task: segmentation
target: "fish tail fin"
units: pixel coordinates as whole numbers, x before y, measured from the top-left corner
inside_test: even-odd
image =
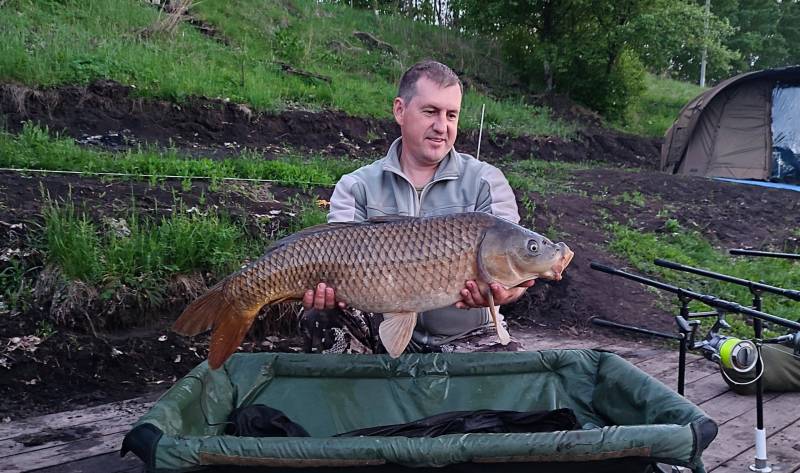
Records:
[[[214,329],[212,335],[210,343],[208,361],[211,369],[217,369],[236,351],[244,338],[258,312],[258,309],[244,313],[232,314],[224,317]]]
[[[213,328],[223,314],[229,311],[229,304],[226,299],[223,290],[223,284],[221,283],[214,286],[203,295],[191,303],[174,323],[172,329],[176,333],[186,336],[194,336]]]
[[[391,357],[396,358],[400,356],[410,342],[417,320],[417,312],[403,312],[399,313],[383,313],[384,319],[379,326],[379,335],[382,343]]]
[[[229,302],[224,291],[224,284],[220,283],[211,288],[208,292],[189,305],[173,325],[172,329],[177,333],[187,336],[194,336],[213,328],[209,351],[209,364],[212,369],[217,369],[238,347],[252,323],[260,308],[248,309],[243,309]]]

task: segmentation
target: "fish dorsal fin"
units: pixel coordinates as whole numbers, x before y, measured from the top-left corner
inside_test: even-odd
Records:
[[[283,238],[277,241],[267,248],[267,252],[287,245],[309,235],[323,233],[343,228],[371,224],[375,224],[388,223],[407,220],[416,218],[416,217],[393,215],[373,217],[365,221],[359,222],[344,222],[324,223],[305,228]]]
[[[383,313],[384,319],[379,326],[379,335],[382,343],[391,357],[396,358],[400,356],[410,342],[417,320],[417,312],[403,312],[399,313]]]
[[[398,215],[385,215],[383,216],[378,216],[372,217],[367,220],[367,223],[376,224],[385,223],[389,223],[402,221],[411,220],[418,218],[418,217]]]
[[[327,223],[316,225],[302,229],[275,242],[267,248],[267,252],[287,245],[309,235],[322,233],[348,227],[361,225],[364,223],[356,222],[338,222],[334,223]]]

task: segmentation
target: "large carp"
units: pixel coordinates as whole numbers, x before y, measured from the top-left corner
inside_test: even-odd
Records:
[[[380,339],[392,358],[399,356],[410,341],[418,313],[451,305],[462,299],[460,293],[467,280],[475,280],[487,298],[500,341],[507,344],[510,337],[498,318],[489,284],[496,281],[508,288],[536,278],[561,280],[561,274],[572,259],[573,253],[564,243],[554,244],[543,236],[491,214],[473,212],[434,217],[386,217],[361,223],[337,223],[315,226],[286,237],[272,245],[260,259],[224,279],[187,307],[172,328],[181,335],[193,336],[212,328],[208,364],[215,370],[237,349],[260,309],[265,305],[290,300],[301,300],[305,291],[323,282],[334,288],[337,299],[364,311],[384,314],[384,319],[379,328]]]

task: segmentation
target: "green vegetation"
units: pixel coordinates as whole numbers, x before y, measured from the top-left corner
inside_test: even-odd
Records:
[[[513,65],[522,82],[537,90],[553,90],[566,94],[613,120],[623,119],[629,105],[639,97],[645,88],[644,79],[647,71],[677,73],[696,68],[697,59],[704,47],[708,48],[709,67],[713,72],[726,69],[736,54],[725,47],[723,41],[735,31],[726,22],[713,15],[706,15],[702,7],[692,2],[668,0],[628,0],[623,6],[614,1],[580,0],[557,2],[546,0],[531,0],[524,2],[513,0],[456,0],[460,10],[458,26],[470,31],[478,31],[502,43],[506,61]]]
[[[256,153],[245,150],[239,157],[221,160],[184,158],[175,150],[141,149],[117,153],[92,150],[78,146],[71,138],[51,137],[46,130],[27,123],[19,136],[0,131],[0,166],[17,168],[74,171],[89,173],[120,173],[155,176],[187,176],[191,178],[210,178],[213,184],[224,178],[233,178],[275,180],[290,185],[314,185],[333,186],[342,175],[355,169],[361,164],[355,160],[342,160],[319,158],[302,159],[290,155],[279,160],[265,160]]]
[[[71,201],[60,204],[49,200],[44,210],[44,251],[46,263],[57,267],[68,280],[79,280],[88,284],[115,287],[122,285],[138,287],[145,281],[156,287],[170,275],[203,270],[221,276],[235,269],[243,261],[259,254],[265,244],[249,236],[241,223],[237,223],[220,214],[189,212],[179,207],[170,215],[158,221],[142,218],[132,210],[126,219],[98,225],[87,216],[86,212],[77,210]]]
[[[697,85],[669,79],[658,78],[654,75],[648,74],[645,79],[645,90],[641,96],[630,104],[624,119],[611,123],[614,127],[633,134],[657,137],[661,137],[677,118],[680,110],[691,100],[705,90]]]
[[[788,288],[800,287],[800,265],[791,261],[767,258],[748,258],[736,259],[715,248],[697,232],[684,229],[674,220],[667,220],[664,234],[643,233],[624,225],[613,223],[607,226],[612,236],[609,249],[625,258],[639,271],[655,275],[658,279],[748,306],[753,298],[747,288],[659,267],[652,263],[656,257],[745,279],[765,282],[772,285]],[[776,296],[765,295],[763,301],[764,311],[792,320],[800,320],[795,303],[787,299]],[[752,329],[737,318],[731,318],[734,331],[739,337],[752,337]],[[707,306],[692,302],[692,310],[708,310]]]
[[[327,202],[319,200],[315,202],[300,201],[297,199],[291,199],[288,203],[290,207],[297,209],[297,210],[287,233],[293,233],[303,229],[309,227],[326,223],[328,212],[326,207]]]
[[[284,2],[241,0],[234,2],[196,2],[190,13],[216,28],[217,39],[204,34],[184,21],[173,34],[148,30],[163,13],[145,2],[134,0],[112,0],[100,2],[12,0],[3,6],[0,25],[4,40],[0,44],[0,81],[13,81],[36,86],[83,83],[103,77],[135,86],[137,95],[181,101],[192,95],[223,98],[249,104],[259,110],[279,110],[297,106],[314,110],[331,107],[353,115],[389,118],[397,81],[404,70],[419,59],[433,57],[448,63],[467,79],[477,83],[488,83],[497,96],[505,94],[514,76],[498,58],[499,48],[487,40],[416,22],[400,16],[378,16],[368,11],[307,0]],[[545,109],[522,105],[516,100],[497,100],[473,88],[466,93],[462,124],[465,129],[478,127],[481,103],[487,105],[487,126],[509,134],[556,135],[564,132],[565,126],[549,119]],[[393,47],[395,52],[370,49],[352,34],[356,31],[368,32]],[[305,76],[284,72],[284,64],[322,77]]]
[[[582,163],[578,164],[554,161],[544,161],[531,158],[526,160],[516,161],[505,167],[504,171],[511,187],[518,192],[536,192],[540,194],[570,193],[579,192],[572,184],[572,172],[591,168],[591,163]]]
[[[175,202],[173,213],[159,219],[143,216],[131,209],[124,218],[116,219],[105,218],[100,222],[91,219],[86,210],[77,208],[71,198],[64,202],[55,202],[45,195],[45,205],[42,212],[44,223],[40,232],[30,236],[41,255],[44,265],[57,271],[66,282],[78,281],[97,291],[101,299],[110,299],[119,290],[133,291],[141,308],[154,308],[163,303],[170,279],[180,274],[201,273],[217,280],[239,268],[242,263],[259,257],[270,242],[266,234],[253,236],[246,228],[246,222],[232,219],[218,211],[210,210],[186,209],[180,200]],[[1,274],[0,311],[25,312],[30,306],[34,282],[41,267],[31,267],[32,261],[20,255],[11,255]],[[288,204],[291,218],[287,227],[277,229],[276,238],[326,221],[325,201],[310,202],[294,197]]]
[[[626,191],[614,199],[616,202],[629,205],[635,207],[642,207],[646,204],[646,200],[643,194],[639,191],[628,192]]]

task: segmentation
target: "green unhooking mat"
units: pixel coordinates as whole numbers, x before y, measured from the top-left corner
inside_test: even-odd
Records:
[[[591,350],[552,350],[536,352],[403,355],[396,360],[384,355],[235,354],[218,370],[210,371],[205,361],[176,383],[126,435],[121,454],[132,451],[144,461],[149,471],[171,471],[223,465],[255,466],[274,471],[288,467],[346,467],[346,471],[378,472],[386,470],[439,467],[469,471],[470,464],[478,470],[529,471],[651,471],[656,462],[685,466],[704,473],[700,455],[717,434],[717,425],[693,404],[615,354]],[[581,428],[576,430],[534,433],[483,433],[451,434],[434,437],[332,437],[337,434],[377,426],[406,423],[444,412],[482,410],[538,411],[571,408]],[[224,434],[229,414],[236,408],[260,403],[279,410],[306,430],[311,437],[237,437]]]

